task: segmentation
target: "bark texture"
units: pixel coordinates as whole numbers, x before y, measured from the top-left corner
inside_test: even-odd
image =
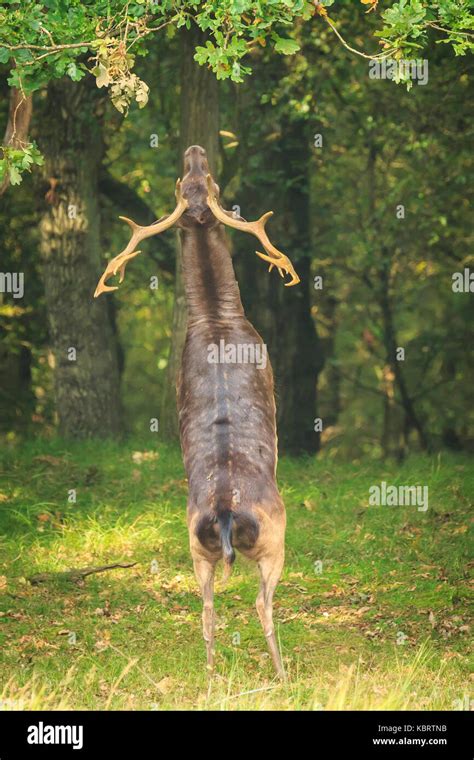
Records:
[[[121,429],[122,419],[116,342],[105,297],[93,299],[94,288],[104,265],[104,257],[100,247],[100,224],[98,194],[98,172],[103,149],[97,112],[100,107],[99,97],[92,83],[59,80],[49,84],[41,127],[41,147],[45,155],[45,171],[50,187],[46,194],[44,212],[40,225],[42,265],[51,349],[54,355],[56,408],[58,413],[60,434],[67,438],[104,437],[116,435]]]

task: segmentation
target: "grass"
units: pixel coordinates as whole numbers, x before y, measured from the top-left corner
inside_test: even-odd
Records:
[[[4,709],[319,709],[454,709],[470,700],[468,605],[469,512],[474,483],[473,465],[463,456],[416,457],[399,464],[282,459],[278,477],[288,512],[287,562],[275,599],[275,620],[289,679],[286,685],[276,683],[254,606],[257,587],[256,568],[239,556],[227,586],[218,580],[216,590],[217,636],[216,674],[208,685],[200,626],[201,602],[191,568],[185,519],[186,488],[179,450],[164,446],[148,452],[130,444],[88,443],[67,446],[58,441],[31,443],[3,450],[0,483],[0,628],[2,651],[0,666],[0,706]],[[384,480],[391,484],[429,485],[429,509],[424,513],[413,507],[368,507],[369,487]],[[34,587],[26,579],[33,574],[116,562],[136,561],[135,567],[89,576],[80,586],[60,578]]]

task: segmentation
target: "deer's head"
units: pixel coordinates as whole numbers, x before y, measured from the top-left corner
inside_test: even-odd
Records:
[[[176,185],[176,208],[170,215],[152,225],[142,226],[125,217],[120,217],[132,228],[132,237],[128,245],[120,254],[110,261],[97,286],[93,297],[98,297],[101,293],[116,290],[118,286],[107,286],[106,279],[119,273],[119,283],[123,282],[126,264],[141,252],[135,248],[141,241],[176,225],[185,230],[194,227],[210,227],[220,223],[252,234],[257,237],[265,249],[266,253],[255,253],[270,264],[269,271],[276,267],[282,277],[288,272],[292,279],[284,285],[290,286],[298,283],[299,279],[289,259],[270,242],[264,228],[267,221],[274,212],[268,212],[255,222],[248,222],[221,207],[219,203],[219,188],[210,174],[206,152],[202,147],[196,145],[188,147],[184,155],[184,176],[182,181],[178,179]]]
[[[187,204],[187,208],[177,225],[184,228],[199,225],[215,225],[217,221],[207,203],[208,189],[208,176],[211,177],[206,151],[201,146],[193,145],[184,152],[184,174],[181,184],[181,193]],[[211,179],[215,194],[219,195],[219,186]]]

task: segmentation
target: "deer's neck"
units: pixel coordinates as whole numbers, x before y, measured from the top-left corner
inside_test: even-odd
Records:
[[[189,322],[204,318],[221,319],[219,320],[231,319],[244,314],[244,312],[227,242],[224,228],[220,225],[211,229],[202,228],[182,229],[183,271]]]

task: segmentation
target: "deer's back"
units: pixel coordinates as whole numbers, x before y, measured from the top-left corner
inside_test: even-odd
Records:
[[[178,388],[178,407],[181,442],[186,472],[189,484],[189,503],[191,507],[204,510],[218,506],[238,509],[240,503],[246,509],[252,504],[275,499],[276,437],[275,412],[272,369],[260,336],[250,323],[242,316],[231,322],[201,322],[190,327],[187,333]],[[245,357],[252,356],[251,345],[260,347],[254,351],[255,361],[245,362]],[[232,362],[232,346],[235,351],[236,363]],[[223,354],[223,344],[226,348],[227,354]]]

